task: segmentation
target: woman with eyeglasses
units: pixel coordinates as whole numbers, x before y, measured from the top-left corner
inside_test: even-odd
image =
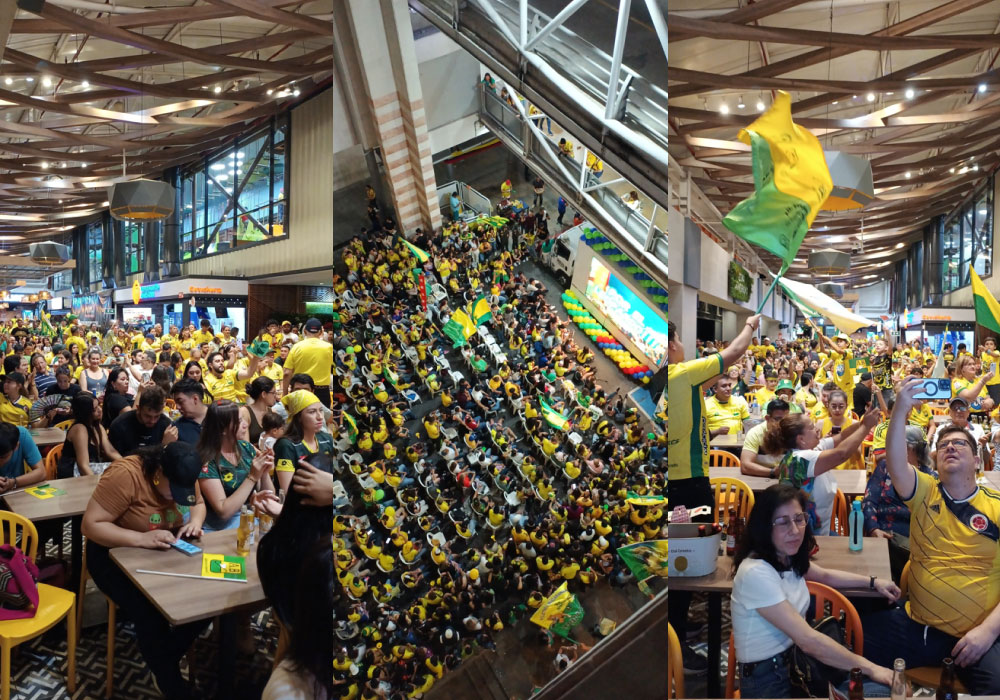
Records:
[[[895,601],[901,593],[893,581],[883,581],[858,574],[823,568],[811,562],[810,557],[815,541],[806,511],[808,500],[801,490],[786,484],[777,484],[759,494],[737,547],[733,568],[734,578],[731,599],[732,625],[741,698],[787,698],[792,696],[789,668],[789,657],[793,645],[823,664],[845,671],[856,667],[878,684],[891,685],[893,670],[872,663],[814,629],[805,621],[811,603],[806,581],[822,583],[836,589],[867,588],[871,586],[889,601]],[[888,695],[888,690],[866,682],[865,696]]]
[[[807,494],[808,502],[807,510],[813,530],[818,535],[828,534],[837,487],[831,476],[826,474],[859,452],[863,439],[878,422],[880,415],[879,409],[872,405],[860,421],[849,426],[839,434],[821,439],[819,429],[812,419],[802,414],[789,414],[765,435],[763,445],[767,454],[784,454],[778,464],[778,479],[802,490]]]
[[[263,431],[262,422],[265,414],[273,413],[272,408],[278,400],[275,382],[271,378],[260,376],[253,380],[247,388],[247,392],[251,400],[248,404],[249,414],[249,442],[254,445],[258,444],[260,436]]]

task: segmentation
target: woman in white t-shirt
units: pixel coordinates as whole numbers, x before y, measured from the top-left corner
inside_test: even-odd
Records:
[[[734,578],[731,602],[732,623],[741,698],[791,698],[788,663],[791,646],[796,645],[805,653],[825,664],[845,671],[856,667],[878,684],[891,685],[892,670],[874,664],[813,629],[805,620],[811,598],[805,581],[815,581],[837,589],[872,588],[891,601],[898,599],[900,592],[894,582],[841,571],[824,569],[810,562],[809,555],[815,543],[805,511],[808,501],[803,492],[787,484],[778,484],[768,488],[758,497],[738,546],[734,562]],[[888,695],[888,689],[866,682],[866,696]]]
[[[790,414],[783,418],[774,430],[767,432],[762,445],[769,454],[780,453],[784,454],[778,465],[778,476],[779,480],[805,492],[808,499],[806,510],[814,535],[829,535],[829,528],[837,486],[829,472],[859,452],[863,439],[880,420],[880,411],[873,403],[860,421],[852,424],[837,435],[820,439],[819,427],[805,414]]]

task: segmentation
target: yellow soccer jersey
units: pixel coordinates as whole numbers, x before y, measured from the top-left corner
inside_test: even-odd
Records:
[[[671,399],[670,427],[668,449],[668,479],[675,480],[708,476],[709,444],[705,404],[701,388],[702,384],[723,371],[723,362],[720,354],[681,363],[668,364],[668,395]]]
[[[919,406],[915,406],[912,410],[908,418],[908,423],[912,425],[916,425],[922,428],[926,432],[933,416],[930,406],[926,404]]]
[[[1000,601],[1000,528],[1000,492],[980,486],[970,499],[960,503],[952,500],[937,480],[928,474],[914,470],[917,482],[914,494],[904,501],[911,511],[910,543],[911,555],[908,613],[912,619],[920,624],[929,625],[955,637],[961,637],[981,623]]]
[[[837,386],[845,392],[847,397],[848,410],[853,410],[854,370],[850,365],[850,361],[854,356],[852,350],[847,350],[843,353],[835,352],[831,352],[831,359],[833,366],[832,379]]]
[[[0,420],[13,425],[21,427],[27,427],[29,423],[30,413],[32,403],[28,398],[20,397],[13,403],[4,395],[0,394]]]
[[[742,421],[751,418],[747,402],[741,397],[731,396],[729,402],[725,404],[720,403],[714,395],[705,400],[706,415],[708,431],[712,431],[722,427],[728,427],[728,434],[736,435],[741,429]]]
[[[203,371],[203,380],[206,387],[215,400],[223,399],[236,400],[237,396],[237,391],[235,385],[236,371],[232,369],[228,369],[223,372],[222,377],[217,377],[212,371]]]

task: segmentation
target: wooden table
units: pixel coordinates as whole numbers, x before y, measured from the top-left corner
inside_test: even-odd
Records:
[[[29,432],[37,447],[42,447],[53,446],[64,442],[66,438],[66,431],[53,427],[39,428],[30,429]]]
[[[839,489],[844,492],[845,496],[849,499],[859,495],[864,497],[867,481],[867,472],[863,470],[834,470],[826,473],[831,474]],[[743,475],[738,467],[709,467],[709,478],[722,477],[735,478],[744,482],[756,493],[762,492],[767,488],[778,483],[778,480],[766,477]]]
[[[712,438],[710,442],[710,446],[715,449],[739,449],[743,446],[745,438],[745,434],[741,435],[733,434],[724,434]]]
[[[111,558],[173,626],[221,616],[220,635],[220,660],[218,696],[222,698],[233,697],[236,660],[236,621],[233,612],[259,609],[267,599],[258,576],[256,543],[245,559],[247,576],[247,584],[136,573],[137,568],[168,572],[201,575],[202,555],[188,556],[175,549],[163,550],[123,547],[110,549]],[[206,533],[193,542],[206,553],[236,555],[236,529]]]
[[[700,577],[669,577],[669,588],[674,591],[697,591],[708,593],[708,661],[707,698],[722,698],[720,671],[721,656],[722,596],[731,594],[733,581],[731,573],[732,559],[727,556],[719,556],[715,573]],[[848,538],[837,536],[816,536],[819,551],[811,560],[824,568],[843,570],[861,574],[866,577],[875,576],[883,580],[891,580],[888,546],[888,540],[883,538],[865,537],[862,552],[851,552],[848,547]],[[841,590],[845,595],[860,597],[879,597],[879,593],[869,590],[867,586],[854,590]]]
[[[935,425],[939,426],[948,422],[950,422],[951,418],[947,413],[943,415],[936,415],[932,416],[932,421]]]
[[[3,500],[10,510],[34,522],[69,517],[71,521],[71,534],[72,550],[71,554],[73,590],[77,590],[80,576],[82,572],[82,556],[83,546],[81,528],[82,516],[100,478],[97,474],[49,481],[47,483],[65,491],[67,493],[40,500],[22,489],[3,495]]]

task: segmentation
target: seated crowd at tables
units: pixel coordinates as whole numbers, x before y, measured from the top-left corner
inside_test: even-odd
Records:
[[[592,350],[573,341],[570,326],[545,300],[545,286],[516,272],[520,251],[508,252],[512,231],[485,227],[472,235],[465,224],[446,224],[444,234],[434,238],[418,230],[411,243],[430,254],[422,266],[399,240],[390,221],[353,240],[343,253],[348,275],[334,278],[336,443],[339,481],[344,487],[334,501],[335,641],[332,697],[413,698],[478,649],[494,647],[494,633],[532,613],[564,580],[577,593],[604,580],[618,586],[632,580],[614,549],[631,542],[662,537],[663,509],[629,504],[629,493],[658,496],[665,488],[665,444],[638,428],[637,415],[593,380]],[[492,316],[458,353],[441,331],[453,311],[482,295],[491,303]],[[554,429],[541,417],[540,398],[571,419],[571,430]],[[424,313],[414,271],[432,283]],[[430,403],[434,407],[417,421],[415,412]]]
[[[708,435],[745,433],[739,466],[744,475],[775,478],[778,483],[759,492],[736,547],[731,604],[736,671],[741,697],[771,698],[797,696],[788,670],[793,646],[841,673],[845,688],[848,669],[858,667],[867,678],[865,695],[888,695],[894,659],[903,658],[907,668],[941,665],[946,656],[954,659],[957,675],[973,696],[1000,693],[1000,556],[1000,492],[977,477],[977,470],[993,468],[989,445],[998,439],[996,400],[1000,387],[989,367],[998,357],[995,338],[988,338],[973,357],[962,344],[956,356],[946,344],[940,357],[928,356],[919,342],[893,350],[886,338],[859,342],[840,335],[833,341],[819,334],[819,341],[751,345],[742,363],[701,386],[714,384],[714,395],[705,400]],[[820,567],[810,560],[817,535],[830,533],[836,484],[829,478],[832,469],[865,468],[864,453],[869,471],[863,502],[864,536],[888,539],[892,577],[890,581]],[[865,641],[861,657],[810,627],[811,608],[807,580],[847,591],[870,587],[884,602],[860,606]],[[938,361],[944,363],[953,386],[945,417],[935,421],[930,404],[916,397]],[[900,578],[908,562],[908,604],[898,605]],[[755,425],[743,394],[761,407],[761,422]],[[726,345],[705,345],[701,356],[710,356]],[[868,369],[855,382],[855,370]],[[741,337],[738,357],[748,340]]]
[[[53,426],[66,430],[55,469],[58,478],[97,474],[101,476],[83,518],[88,574],[134,625],[138,646],[161,692],[170,699],[198,697],[194,685],[182,677],[178,662],[209,621],[173,627],[108,554],[114,546],[168,549],[176,538],[196,538],[206,531],[235,528],[244,503],[276,519],[257,547],[260,580],[279,620],[289,633],[289,652],[272,675],[265,698],[296,698],[287,689],[301,689],[300,697],[314,697],[308,688],[329,679],[332,630],[330,618],[303,613],[298,596],[316,590],[316,574],[331,564],[329,550],[333,479],[330,462],[330,381],[333,352],[322,322],[310,318],[298,329],[270,320],[253,341],[245,344],[226,325],[218,335],[205,319],[198,330],[154,327],[149,334],[128,333],[115,324],[102,335],[96,327],[62,326],[42,332],[38,322],[16,327],[0,339],[4,360],[4,394],[0,402],[0,494],[46,479],[42,457],[27,428]],[[240,650],[252,654],[256,645],[245,615],[239,633]],[[62,529],[47,527],[48,522],[37,525],[41,539],[62,538]],[[326,662],[315,655],[326,646]]]

